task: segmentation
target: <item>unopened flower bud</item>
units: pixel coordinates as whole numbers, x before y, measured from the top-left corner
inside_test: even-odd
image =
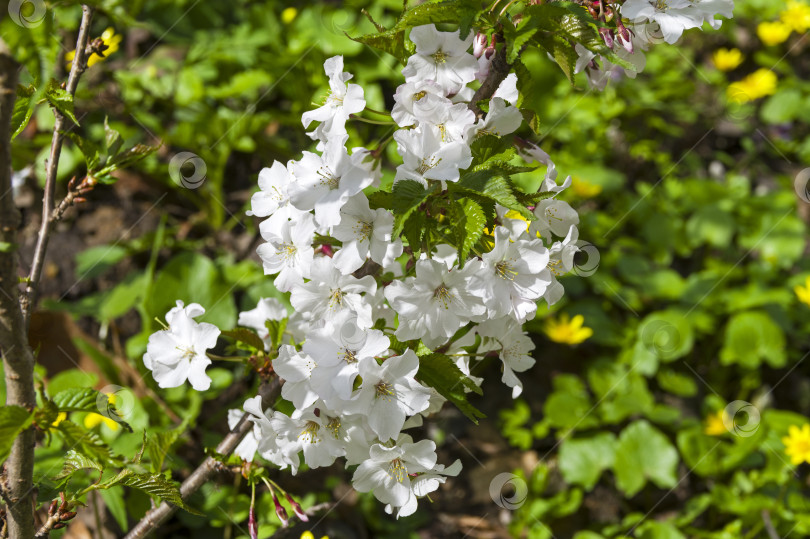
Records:
[[[251,539],[258,539],[258,523],[256,517],[255,509],[255,505],[251,504],[249,512],[249,520],[248,524],[249,534]]]
[[[488,40],[486,34],[478,33],[475,37],[473,43],[473,54],[476,59],[480,58],[487,46]]]
[[[287,527],[289,522],[289,518],[287,513],[284,507],[280,503],[277,497],[275,492],[272,493],[276,514],[281,522],[283,527]]]
[[[613,33],[612,29],[606,28],[600,28],[599,31],[600,34],[608,47],[612,49],[613,48],[614,40]]]
[[[307,522],[310,520],[306,514],[302,509],[299,503],[292,498],[289,493],[285,493],[286,499],[293,509],[294,512],[298,517],[301,521]]]

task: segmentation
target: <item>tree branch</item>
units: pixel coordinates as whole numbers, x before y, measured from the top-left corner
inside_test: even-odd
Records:
[[[130,531],[124,539],[141,539],[147,537],[169,518],[178,508],[163,502],[157,507],[150,510]],[[204,461],[182,484],[180,488],[181,497],[185,501],[213,476],[217,472],[218,461],[208,456]],[[216,453],[228,456],[233,452],[244,437],[252,430],[254,424],[249,418],[251,414],[245,413],[237,424],[215,449]],[[272,381],[262,386],[259,391],[262,396],[262,408],[265,409],[274,403],[280,393],[281,385],[279,378],[275,377]]]
[[[510,72],[511,66],[506,60],[506,47],[504,43],[495,53],[491,61],[488,75],[480,87],[469,102],[469,107],[479,118],[484,114],[477,104],[480,101],[490,99],[501,83],[507,76]]]
[[[42,219],[28,282],[21,302],[25,327],[28,327],[31,314],[37,303],[38,287],[40,281],[53,219],[55,186],[57,177],[58,165],[64,138],[64,130],[67,119],[62,113],[54,109],[55,122],[53,132],[49,158],[47,163],[45,188],[43,200]],[[93,7],[82,5],[82,17],[78,34],[75,54],[65,89],[71,96],[75,95],[79,80],[87,65],[90,24],[94,11]]]
[[[4,41],[0,39],[0,345],[2,351],[6,388],[6,405],[17,405],[32,411],[36,404],[36,399],[33,375],[34,359],[27,341],[25,326],[18,299],[19,288],[17,246],[17,231],[20,225],[20,215],[14,203],[11,182],[11,123],[18,79],[18,66]],[[10,455],[4,466],[6,483],[3,494],[7,505],[8,536],[13,539],[22,538],[29,539],[34,533],[34,511],[31,497],[34,457],[35,431],[29,427],[14,440]]]

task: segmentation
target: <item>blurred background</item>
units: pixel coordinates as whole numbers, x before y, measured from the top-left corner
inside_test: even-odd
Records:
[[[449,480],[414,516],[395,521],[372,496],[354,493],[340,464],[291,476],[271,470],[272,477],[309,507],[329,503],[306,525],[298,525],[278,537],[298,537],[315,523],[314,537],[598,538],[602,537],[681,538],[797,537],[810,535],[809,467],[810,437],[790,428],[808,424],[810,395],[810,261],[806,258],[810,209],[810,81],[810,6],[802,1],[737,0],[734,19],[718,30],[688,31],[677,46],[659,45],[648,53],[646,70],[633,81],[617,72],[603,92],[591,90],[583,74],[572,87],[558,67],[538,53],[523,59],[538,81],[531,100],[543,109],[540,137],[524,127],[521,135],[543,147],[574,185],[560,195],[581,214],[580,238],[590,243],[577,258],[577,271],[564,279],[565,299],[529,323],[538,365],[522,376],[527,391],[515,401],[500,382],[499,361],[483,361],[472,373],[484,377],[485,396],[471,401],[489,416],[476,427],[449,405],[425,429],[440,447],[440,462],[463,461],[464,473]],[[185,387],[159,391],[140,361],[148,338],[177,297],[206,306],[205,320],[227,329],[262,297],[279,296],[257,261],[258,220],[245,214],[261,168],[313,149],[299,118],[327,94],[324,59],[341,54],[372,109],[390,110],[401,67],[395,59],[347,38],[375,31],[361,9],[386,26],[394,23],[403,5],[397,0],[295,4],[278,1],[101,1],[90,32],[110,46],[105,59],[96,57],[78,85],[73,132],[101,146],[106,122],[130,144],[160,146],[156,152],[87,195],[88,202],[69,209],[53,236],[46,263],[42,305],[32,322],[31,335],[49,391],[80,386],[127,388],[125,416],[134,434],[93,413],[81,419],[119,452],[130,456],[139,450],[143,431],[168,433],[171,451],[164,468],[181,481],[227,431],[226,411],[255,393],[255,375],[243,368],[210,368],[212,388],[202,394]],[[23,66],[20,83],[65,78],[81,14],[78,4],[47,2],[42,12],[3,17],[0,32]],[[15,198],[25,217],[20,250],[27,270],[38,227],[44,171],[54,121],[51,109],[42,103],[13,142]],[[205,516],[178,513],[159,536],[246,537],[250,491],[237,476],[223,474],[190,500]],[[66,537],[116,537],[151,506],[147,495],[115,487],[92,501],[101,511],[83,511]],[[81,146],[68,140],[60,158],[58,195],[66,193],[66,181],[87,171]],[[64,451],[56,444],[38,451],[36,474],[46,497],[49,471],[61,465]],[[372,146],[389,135],[385,127],[351,123],[349,146]],[[260,537],[269,537],[279,526],[269,493],[258,492]],[[520,178],[525,190],[537,189],[542,173]],[[170,169],[172,158],[184,152],[183,166]],[[383,170],[390,183],[395,166]]]

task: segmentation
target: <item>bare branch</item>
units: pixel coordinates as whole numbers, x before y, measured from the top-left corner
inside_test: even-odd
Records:
[[[169,518],[173,513],[177,511],[177,507],[163,502],[157,507],[150,510],[125,537],[125,539],[141,539],[147,537]],[[208,456],[204,461],[181,485],[180,492],[184,502],[213,476],[217,470],[218,461]],[[252,430],[254,424],[249,418],[251,414],[245,413],[237,424],[215,449],[217,453],[223,455],[229,455],[233,452],[244,437]],[[280,393],[281,383],[276,376],[272,381],[260,388],[262,398],[263,410],[272,405]]]
[[[502,45],[495,53],[491,61],[488,75],[480,87],[475,93],[469,103],[469,108],[480,118],[483,113],[477,104],[480,101],[490,99],[501,83],[507,76],[511,70],[511,66],[506,60],[506,46]]]
[[[41,276],[53,219],[55,189],[59,159],[64,138],[64,131],[67,119],[58,110],[54,110],[55,120],[49,158],[47,163],[45,188],[43,200],[42,219],[28,282],[22,300],[22,309],[26,327],[30,320],[31,313],[37,304],[38,287]],[[88,47],[90,24],[94,11],[93,7],[82,5],[82,17],[79,29],[75,54],[65,90],[74,97],[81,73],[87,68]]]

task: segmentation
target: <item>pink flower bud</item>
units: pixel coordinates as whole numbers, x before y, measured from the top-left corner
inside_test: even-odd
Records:
[[[308,522],[310,520],[306,514],[302,509],[299,503],[292,498],[289,493],[285,493],[287,500],[300,520],[304,522]]]
[[[608,47],[612,49],[613,47],[614,39],[612,29],[606,28],[599,28],[599,32]]]
[[[281,522],[283,527],[287,527],[289,522],[289,518],[287,513],[284,507],[280,503],[277,497],[275,492],[272,493],[275,507],[276,514]]]
[[[251,539],[258,539],[258,523],[256,517],[255,509],[255,505],[252,503],[249,512],[249,520],[248,524],[249,534]]]

